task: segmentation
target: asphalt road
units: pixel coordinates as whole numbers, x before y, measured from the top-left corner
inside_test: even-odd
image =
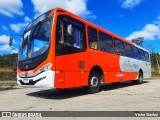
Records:
[[[53,89],[41,88],[23,88],[18,86],[5,88],[0,87],[0,110],[3,111],[160,111],[160,80],[146,80],[143,84],[139,85],[136,85],[130,82],[124,83],[122,83],[118,85],[104,85],[99,93],[93,94],[86,94],[84,90],[82,88],[78,88],[72,89],[67,92],[63,93],[59,91]],[[151,118],[156,120],[160,119],[160,118]],[[59,119],[61,118],[56,118]],[[68,119],[70,118],[65,118]]]

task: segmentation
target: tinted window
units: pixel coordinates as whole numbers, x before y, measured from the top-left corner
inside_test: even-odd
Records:
[[[123,42],[117,39],[115,39],[114,38],[115,46],[120,48],[124,48]]]
[[[134,47],[133,48],[133,58],[138,59],[139,59],[139,52],[138,48]]]
[[[102,43],[103,42],[107,43],[112,44],[112,37],[104,33],[100,32],[99,33],[99,39]]]
[[[125,42],[124,46],[126,50],[126,56],[132,58],[134,58],[132,47],[132,46],[126,43]]]
[[[125,42],[124,46],[126,50],[132,51],[132,46],[126,43]]]
[[[89,47],[93,49],[98,49],[98,43],[97,30],[93,29],[95,28],[88,27],[88,35]]]
[[[114,48],[112,40],[112,37],[104,33],[100,32],[99,33],[100,46],[100,50],[106,52],[114,53]]]
[[[114,39],[115,49],[115,53],[117,54],[121,54],[119,55],[125,56],[125,51],[124,47],[123,42],[117,39]]]
[[[71,54],[80,52],[84,52],[86,49],[85,31],[85,29],[84,24],[72,18],[65,16],[60,16],[58,19],[57,35],[56,46],[56,55],[60,55]],[[72,32],[70,35],[67,31],[68,26],[72,26]]]
[[[150,62],[149,55],[149,53],[145,51],[145,58],[147,62]]]
[[[145,55],[143,50],[139,49],[140,60],[146,61],[145,60]]]

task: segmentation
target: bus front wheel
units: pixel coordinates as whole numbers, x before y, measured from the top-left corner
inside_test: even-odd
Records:
[[[92,70],[89,76],[89,80],[87,90],[90,94],[95,93],[100,91],[100,76],[97,72],[93,71]]]

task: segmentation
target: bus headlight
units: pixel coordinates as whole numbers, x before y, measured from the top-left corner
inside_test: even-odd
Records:
[[[39,69],[39,72],[43,72],[49,70],[51,70],[49,69],[53,66],[51,65],[53,64],[49,63],[43,66],[43,67]]]

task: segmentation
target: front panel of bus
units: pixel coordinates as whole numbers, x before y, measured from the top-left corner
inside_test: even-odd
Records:
[[[89,73],[84,71],[85,67],[87,45],[86,44],[86,35],[85,33],[86,29],[85,24],[70,16],[68,13],[55,11],[56,12],[50,11],[41,16],[34,21],[25,29],[20,46],[18,58],[18,68],[17,81],[19,85],[28,86],[49,87],[53,87],[62,89],[65,88],[69,88],[79,86],[83,86],[88,84],[87,78]]]
[[[49,11],[39,17],[26,27],[22,37],[19,49],[18,59],[17,82],[19,85],[47,87],[54,87],[54,81],[55,75],[54,64],[55,64],[53,47],[52,45],[54,41],[53,38],[54,40],[54,20],[55,14],[51,15],[52,11]]]

